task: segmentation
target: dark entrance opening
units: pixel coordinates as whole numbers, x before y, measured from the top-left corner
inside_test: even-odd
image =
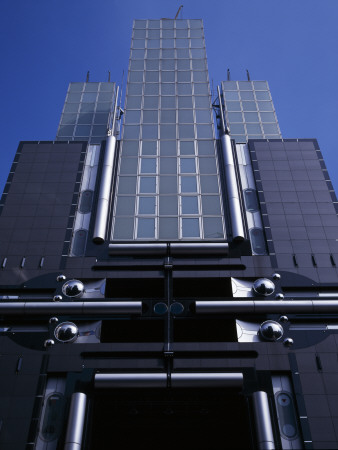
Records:
[[[163,389],[151,390],[142,390],[96,391],[93,398],[86,442],[86,450],[106,450],[116,448],[146,450],[170,450],[175,449],[194,450],[247,449],[253,448],[247,401],[241,393],[232,391],[215,389],[192,389],[186,390]]]

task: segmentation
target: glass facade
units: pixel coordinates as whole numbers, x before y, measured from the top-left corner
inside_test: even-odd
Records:
[[[115,94],[115,83],[103,82],[98,83],[94,82],[88,82],[84,83],[78,82],[69,84],[67,94],[56,137],[56,141],[81,141],[85,140],[92,144],[100,144],[102,140],[106,138],[108,122],[113,105]]]
[[[202,20],[134,20],[126,97],[125,119],[120,152],[112,232],[112,240],[199,240],[219,240],[226,238],[223,216],[218,163],[216,156],[216,143],[214,133],[203,27]]]
[[[250,139],[281,139],[282,137],[267,81],[223,81],[222,84],[223,97],[226,114],[226,122],[230,129],[231,136],[238,143],[245,143]]]

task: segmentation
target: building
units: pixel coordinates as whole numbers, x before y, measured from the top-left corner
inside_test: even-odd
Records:
[[[125,109],[119,108],[119,90],[114,83],[70,83],[55,141],[20,142],[1,201],[0,234],[1,364],[0,449],[59,449],[158,448],[213,449],[220,448],[338,448],[337,373],[338,287],[337,283],[338,239],[337,201],[316,139],[282,139],[266,81],[224,81],[213,99],[210,94],[202,20],[134,20]],[[124,120],[121,139],[117,139],[122,116]]]

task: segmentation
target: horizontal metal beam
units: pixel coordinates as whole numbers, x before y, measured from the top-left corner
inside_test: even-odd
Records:
[[[243,373],[171,373],[168,377],[167,373],[101,373],[95,375],[95,387],[100,389],[121,388],[164,388],[168,387],[170,381],[171,388],[208,387],[241,388],[243,384]]]
[[[109,252],[110,256],[166,256],[169,250],[171,256],[186,255],[227,255],[229,251],[229,247],[228,243],[181,243],[131,243],[109,244]]]
[[[196,314],[235,313],[257,314],[274,313],[279,314],[282,313],[338,313],[338,300],[272,300],[244,300],[234,301],[195,301]]]
[[[99,314],[97,315],[108,314],[136,314],[140,315],[142,312],[142,301],[128,302],[100,302],[24,302],[0,303],[0,315],[18,315],[25,316],[38,315],[61,314],[67,315],[69,314],[88,315]]]

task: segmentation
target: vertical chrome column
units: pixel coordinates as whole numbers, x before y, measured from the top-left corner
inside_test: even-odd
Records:
[[[112,186],[114,165],[116,145],[116,139],[114,134],[116,118],[117,102],[119,87],[116,91],[112,124],[112,128],[108,131],[103,166],[101,176],[99,196],[96,214],[96,218],[93,236],[93,242],[99,244],[105,241],[108,217],[110,207],[111,191]]]
[[[68,421],[67,432],[66,434],[64,450],[81,450],[82,444],[82,440],[85,417],[87,396],[84,393],[78,392],[72,395],[71,403]]]
[[[243,240],[245,237],[243,221],[241,210],[240,199],[234,160],[231,141],[228,130],[225,124],[219,87],[218,88],[218,92],[222,125],[221,134],[221,143],[224,169],[226,181],[227,193],[233,237],[234,240]]]
[[[275,445],[272,426],[269,406],[267,393],[263,391],[258,391],[253,393],[253,405],[255,420],[256,431],[258,443],[258,450],[275,450]]]

